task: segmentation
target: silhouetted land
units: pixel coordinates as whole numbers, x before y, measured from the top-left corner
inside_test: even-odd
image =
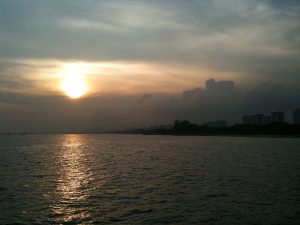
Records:
[[[75,134],[133,134],[156,135],[167,135],[198,136],[223,136],[227,135],[238,136],[274,136],[278,137],[283,136],[296,137],[300,138],[300,124],[279,123],[275,123],[264,125],[255,125],[237,124],[232,126],[222,127],[211,127],[204,125],[200,125],[194,124],[187,120],[180,121],[176,120],[172,126],[159,126],[151,128],[147,128],[133,129],[124,131],[120,131],[84,132],[78,132]],[[8,132],[0,133],[0,135],[32,135],[37,133],[29,132],[14,133]],[[64,133],[58,133],[61,134],[68,134],[68,132]],[[41,134],[47,134],[45,133],[38,133]],[[56,134],[55,132],[50,134]]]
[[[276,123],[260,126],[253,125],[237,124],[232,126],[224,127],[209,127],[207,126],[194,124],[186,120],[182,121],[176,120],[171,128],[164,128],[142,129],[136,129],[131,132],[134,133],[149,135],[204,135],[202,136],[211,135],[229,135],[256,136],[289,136],[300,137],[300,125],[294,125],[286,123]]]

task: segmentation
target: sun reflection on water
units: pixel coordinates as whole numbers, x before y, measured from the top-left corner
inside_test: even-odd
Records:
[[[89,196],[92,189],[93,173],[87,165],[87,156],[85,151],[84,142],[83,138],[79,135],[66,135],[61,146],[61,149],[59,149],[59,160],[60,176],[57,182],[57,198],[52,206],[52,209],[55,216],[54,217],[55,222],[75,222],[79,223],[90,217],[87,207],[84,207],[84,203]]]

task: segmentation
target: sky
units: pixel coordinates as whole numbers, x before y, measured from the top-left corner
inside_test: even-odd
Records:
[[[268,113],[278,110],[289,112],[300,106],[300,2],[296,0],[148,0],[50,0],[24,0],[20,1],[0,0],[0,132],[78,132],[122,129],[172,123],[176,119],[188,119],[196,123],[201,123],[212,120],[226,119],[231,123],[241,122],[241,115],[255,113]],[[85,94],[76,99],[70,98],[66,92],[67,86],[79,82]]]

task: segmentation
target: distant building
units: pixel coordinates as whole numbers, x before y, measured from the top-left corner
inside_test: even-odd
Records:
[[[271,122],[274,123],[281,123],[285,122],[285,117],[284,112],[272,112],[271,115]]]
[[[248,115],[244,115],[246,116],[243,116],[243,124],[249,124],[247,125],[252,124],[252,116]]]
[[[274,123],[281,123],[285,122],[285,119],[284,112],[272,112],[270,116],[261,114],[249,115],[247,115],[243,116],[243,124],[249,125],[253,125],[260,126],[269,124]]]
[[[205,126],[219,128],[228,126],[227,125],[227,121],[225,120],[218,120],[216,121],[210,121],[203,124]]]
[[[271,124],[272,122],[272,120],[271,116],[265,116],[264,119],[264,125]]]
[[[300,108],[299,108],[293,111],[293,118],[294,124],[300,124]]]
[[[265,123],[265,116],[261,114],[257,114],[253,116],[253,125],[257,125],[260,126],[265,125],[264,121]]]
[[[259,126],[264,125],[270,123],[269,120],[270,122],[270,117],[268,116],[266,116],[262,114],[256,114],[254,115],[249,115],[243,116],[243,124],[252,125],[257,125]]]

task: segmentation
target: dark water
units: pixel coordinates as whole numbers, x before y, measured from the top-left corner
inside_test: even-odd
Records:
[[[159,136],[109,135],[35,135],[31,136],[0,136],[0,224],[223,224],[285,224],[300,224],[300,139],[288,139],[225,137],[181,137]]]

